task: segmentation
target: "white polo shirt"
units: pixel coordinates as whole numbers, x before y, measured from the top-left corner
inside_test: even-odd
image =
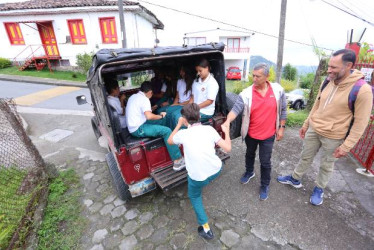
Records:
[[[162,86],[160,91],[165,93],[167,89],[167,86],[165,82],[162,84]]]
[[[186,95],[185,93],[186,89],[186,83],[184,79],[179,79],[177,83],[177,89],[179,97],[179,103],[182,103],[187,101],[190,100],[191,95],[191,91],[188,91]]]
[[[194,103],[199,104],[209,99],[209,100],[213,100],[213,103],[208,106],[201,109],[200,108],[200,112],[206,115],[213,115],[215,110],[215,101],[219,88],[217,81],[215,79],[211,73],[203,82],[200,78],[192,84],[192,94],[194,98]]]
[[[184,155],[186,166],[187,171],[190,178],[196,181],[204,181],[209,177],[217,173],[222,168],[222,163],[218,156],[215,153],[215,145],[221,138],[217,132],[214,128],[208,125],[195,124],[187,129],[181,130],[176,133],[173,138],[174,144],[183,144]]]
[[[151,105],[150,101],[141,90],[138,93],[131,95],[127,103],[126,110],[126,120],[129,132],[132,133],[136,131],[141,125],[145,123],[147,119],[144,113],[144,112],[149,111],[151,111]]]
[[[121,103],[118,97],[116,97],[109,95],[108,97],[108,101],[109,105],[115,109],[119,117],[120,122],[121,126],[121,128],[126,128],[126,118],[124,114],[123,113],[123,109],[121,105]]]

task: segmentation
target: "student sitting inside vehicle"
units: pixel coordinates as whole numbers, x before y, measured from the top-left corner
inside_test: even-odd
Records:
[[[161,89],[162,97],[156,103],[153,107],[152,105],[152,110],[155,110],[154,113],[159,114],[162,112],[166,112],[167,108],[173,103],[175,95],[176,95],[177,78],[175,70],[171,69],[167,69],[169,70],[166,70],[164,74],[165,74],[164,81]]]
[[[109,104],[117,113],[119,117],[121,128],[125,128],[127,127],[125,115],[125,108],[124,110],[126,96],[125,95],[120,93],[120,89],[118,83],[115,79],[106,79],[105,81],[105,85],[107,93],[109,94],[107,98]]]
[[[133,136],[138,137],[163,137],[166,146],[168,151],[171,158],[174,162],[174,167],[178,169],[184,167],[184,160],[179,149],[177,145],[169,145],[167,142],[168,137],[170,136],[171,132],[170,128],[165,126],[165,118],[166,113],[164,112],[158,115],[152,113],[150,99],[153,93],[151,83],[148,81],[146,81],[141,84],[140,91],[129,98],[126,108],[126,119],[129,131]]]
[[[166,115],[167,120],[167,125],[172,129],[174,129],[178,122],[180,115],[181,117],[180,112],[184,105],[188,104],[190,100],[191,96],[192,86],[194,79],[194,73],[187,67],[182,66],[180,69],[180,77],[181,77],[177,82],[177,91],[174,100],[173,104],[166,108],[167,116]]]
[[[192,85],[192,95],[190,103],[195,103],[199,105],[201,118],[201,122],[208,121],[214,115],[215,109],[215,102],[216,98],[219,88],[219,86],[213,75],[210,72],[210,65],[207,59],[203,59],[196,65],[196,70],[199,77]]]

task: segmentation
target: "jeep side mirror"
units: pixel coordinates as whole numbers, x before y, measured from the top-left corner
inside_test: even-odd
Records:
[[[85,95],[79,95],[81,96],[77,96],[76,98],[78,105],[80,105],[88,103],[86,99]]]

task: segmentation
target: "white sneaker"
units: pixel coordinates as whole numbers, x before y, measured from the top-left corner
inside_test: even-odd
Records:
[[[174,161],[173,170],[178,171],[179,171],[185,168],[185,163],[184,158],[182,158],[180,159],[175,162]]]

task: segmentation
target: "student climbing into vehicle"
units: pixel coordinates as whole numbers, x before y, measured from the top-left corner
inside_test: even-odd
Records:
[[[126,95],[120,93],[120,89],[117,80],[110,78],[104,79],[105,83],[106,90],[108,94],[108,95],[107,99],[109,104],[117,113],[119,117],[121,128],[125,128],[127,127],[125,115],[125,103]]]
[[[130,97],[127,103],[126,110],[126,120],[128,127],[129,132],[136,137],[163,137],[166,146],[169,153],[170,157],[174,162],[174,167],[178,169],[184,167],[184,160],[179,149],[177,145],[170,145],[166,142],[171,133],[171,129],[165,126],[165,118],[166,113],[164,112],[158,115],[152,113],[150,99],[153,93],[152,90],[152,84],[148,81],[146,81],[141,84],[140,91]]]
[[[205,239],[212,239],[214,235],[208,224],[208,217],[205,211],[202,200],[202,189],[219,176],[221,172],[222,162],[215,152],[215,146],[217,145],[227,152],[231,152],[231,142],[229,130],[228,126],[221,126],[226,138],[222,139],[216,130],[211,125],[202,125],[200,121],[200,116],[201,112],[198,104],[192,103],[184,106],[181,111],[182,117],[179,118],[178,123],[168,139],[168,143],[172,145],[177,144],[183,145],[186,167],[188,175],[187,177],[188,185],[188,196],[195,212],[198,224],[198,234]],[[189,127],[187,129],[179,130],[183,126]]]

